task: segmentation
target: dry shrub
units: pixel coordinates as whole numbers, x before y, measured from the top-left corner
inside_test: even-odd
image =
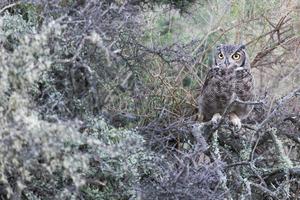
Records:
[[[198,195],[193,196],[193,189],[188,190],[185,196],[178,192],[183,186],[176,190],[176,185],[173,181],[182,178],[187,185],[196,183],[190,177],[190,171],[197,171],[195,161],[199,155],[204,154],[211,159],[209,163],[221,161],[226,163],[223,169],[225,171],[219,183],[226,198],[241,199],[261,199],[266,198],[279,199],[298,198],[299,172],[298,152],[299,146],[298,122],[299,118],[299,65],[296,58],[298,35],[294,21],[297,7],[296,2],[276,1],[276,4],[264,4],[260,2],[239,5],[239,2],[214,1],[201,8],[196,6],[191,9],[191,15],[178,16],[178,12],[159,9],[147,15],[149,23],[147,29],[150,33],[150,38],[144,46],[151,55],[145,71],[149,71],[150,77],[148,83],[150,87],[145,86],[146,98],[141,98],[144,110],[141,116],[145,117],[144,126],[140,131],[147,139],[149,146],[172,160],[176,168],[171,170],[164,170],[171,174],[175,173],[173,180],[163,184],[165,191],[173,191],[173,199],[179,198],[196,199]],[[257,96],[258,102],[250,117],[244,121],[245,126],[239,134],[235,133],[224,123],[217,131],[209,124],[204,124],[204,128],[194,135],[198,141],[192,138],[193,131],[190,127],[193,123],[196,105],[194,97],[198,95],[197,86],[202,83],[205,72],[210,64],[210,53],[216,43],[245,43],[251,58],[253,71],[256,80]],[[187,57],[177,52],[172,60],[173,47],[181,43],[185,36],[192,38],[200,35],[201,40],[193,40]],[[207,21],[195,20],[196,26],[201,27],[195,35],[190,21],[196,16]],[[203,141],[211,146],[207,151],[199,150],[197,146],[203,146]],[[200,180],[202,173],[196,174],[191,173]],[[197,71],[199,77],[193,78]],[[192,161],[187,163],[186,156]],[[186,62],[176,62],[182,59]],[[162,18],[162,12],[166,13]]]

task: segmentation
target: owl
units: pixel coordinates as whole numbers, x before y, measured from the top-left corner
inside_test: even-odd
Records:
[[[229,45],[217,45],[214,57],[214,63],[208,72],[198,100],[199,111],[203,118],[203,121],[207,121],[212,120],[212,122],[217,123],[228,106],[233,100],[237,99],[241,101],[253,101],[254,97],[254,80],[251,73],[249,57],[248,56],[245,49],[245,45]],[[251,105],[234,102],[227,111],[229,120],[236,130],[241,129],[241,119],[246,118],[253,108]]]

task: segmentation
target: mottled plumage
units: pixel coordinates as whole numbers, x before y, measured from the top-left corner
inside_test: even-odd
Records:
[[[217,47],[215,57],[215,62],[211,69],[209,70],[202,89],[199,99],[199,110],[203,117],[203,121],[218,120],[223,113],[225,109],[233,99],[235,97],[242,101],[252,101],[254,97],[253,89],[254,85],[254,81],[250,69],[250,65],[248,56],[245,50],[245,45],[221,45]],[[247,117],[253,106],[235,103],[229,111],[229,117],[232,123],[239,128],[241,127],[240,119]]]

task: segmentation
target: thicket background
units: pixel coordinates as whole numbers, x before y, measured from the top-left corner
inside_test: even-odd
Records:
[[[296,0],[210,0],[140,0],[45,0],[19,1],[1,0],[0,8],[0,199],[100,199],[171,199],[300,199],[300,87],[299,47],[300,43],[300,3]],[[216,130],[210,123],[200,124],[197,120],[197,98],[206,73],[212,62],[212,55],[215,45],[221,43],[245,44],[251,60],[252,71],[256,81],[257,104],[248,119],[243,122],[243,128],[237,135],[225,123]]]

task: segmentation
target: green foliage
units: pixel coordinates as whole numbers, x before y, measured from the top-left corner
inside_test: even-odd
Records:
[[[34,26],[36,25],[40,25],[40,24],[42,21],[41,17],[40,19],[41,6],[33,4],[34,3],[20,3],[18,4],[12,8],[11,9],[10,13],[14,15],[21,15],[24,20],[28,23]]]
[[[190,6],[192,6],[195,1],[196,0],[155,0],[150,3],[154,3],[160,5],[168,5],[174,7],[174,8],[179,10],[184,13]]]

